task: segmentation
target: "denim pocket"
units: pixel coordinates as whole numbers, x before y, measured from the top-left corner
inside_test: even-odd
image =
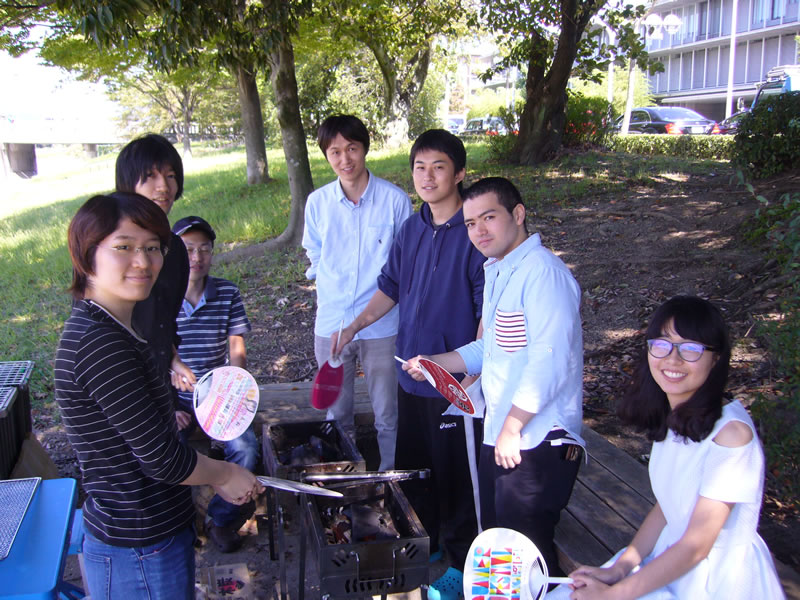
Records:
[[[84,568],[87,581],[89,595],[95,600],[105,600],[110,599],[111,595],[110,589],[111,577],[111,557],[94,554],[84,551],[83,554]]]
[[[140,559],[146,560],[147,558],[158,554],[168,550],[173,544],[177,536],[171,536],[167,538],[158,542],[158,543],[133,549]]]

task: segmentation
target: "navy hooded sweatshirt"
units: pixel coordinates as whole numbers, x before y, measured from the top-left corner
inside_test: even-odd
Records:
[[[469,240],[461,209],[445,224],[434,227],[429,206],[424,203],[419,211],[406,220],[393,242],[389,257],[378,278],[378,288],[399,305],[399,324],[396,344],[398,356],[405,359],[421,354],[427,355],[448,352],[474,340],[481,315],[484,283],[483,265],[486,259]],[[413,380],[398,364],[398,383],[407,393],[425,397],[439,397],[439,393],[430,384]]]

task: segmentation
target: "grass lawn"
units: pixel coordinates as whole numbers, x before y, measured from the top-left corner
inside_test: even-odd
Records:
[[[65,291],[70,281],[70,263],[65,241],[68,223],[80,205],[90,196],[112,190],[115,153],[84,161],[73,154],[68,167],[59,170],[40,167],[68,157],[63,149],[39,149],[40,175],[27,181],[8,175],[0,203],[0,279],[3,283],[4,301],[0,310],[0,360],[32,360],[36,362],[32,385],[35,406],[52,401],[52,360],[63,323],[69,312],[71,298]],[[286,225],[290,198],[282,150],[272,150],[267,153],[273,182],[259,186],[247,186],[244,150],[217,150],[197,146],[193,158],[186,162],[185,191],[170,215],[171,222],[191,214],[200,214],[216,227],[219,247],[254,243],[278,235]],[[594,194],[621,193],[632,185],[647,186],[660,179],[681,179],[692,173],[713,171],[719,163],[660,157],[640,157],[597,152],[564,155],[560,160],[535,168],[502,165],[490,160],[487,146],[472,142],[468,147],[467,183],[488,175],[506,176],[518,184],[532,212],[545,211],[550,207],[568,205],[572,200]],[[367,158],[371,170],[413,194],[407,148],[399,151],[372,151]],[[310,146],[312,174],[317,187],[331,181],[334,176],[316,147]],[[241,265],[233,264],[218,267],[218,274],[242,284]],[[296,273],[301,264],[285,266]]]

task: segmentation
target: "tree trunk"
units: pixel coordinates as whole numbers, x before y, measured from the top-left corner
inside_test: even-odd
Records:
[[[402,61],[397,57],[390,56],[384,47],[377,40],[364,40],[376,59],[384,81],[384,103],[387,120],[385,131],[385,146],[392,148],[400,147],[408,143],[408,118],[413,103],[424,86],[430,62],[431,43],[419,48],[406,64],[398,64]]]
[[[264,183],[270,181],[268,167],[265,144],[265,136],[263,120],[254,69],[250,69],[241,64],[237,66],[236,76],[245,142],[247,169],[247,181],[249,185]]]
[[[566,118],[566,92],[551,92],[543,82],[527,90],[527,99],[520,121],[520,133],[516,144],[513,153],[519,163],[525,165],[535,165],[546,161],[553,157],[561,145]],[[530,100],[535,97],[535,101]]]
[[[271,55],[271,72],[270,77],[273,88],[286,164],[291,197],[289,221],[287,227],[274,242],[279,245],[299,245],[302,239],[304,224],[304,211],[307,197],[314,189],[310,168],[305,134],[302,123],[300,109],[292,42],[286,38]]]
[[[409,128],[408,117],[410,113],[411,107],[409,103],[404,102],[401,96],[395,95],[391,103],[391,108],[387,115],[388,119],[384,129],[385,139],[385,146],[389,148],[398,148],[407,144],[409,137]]]
[[[555,54],[549,69],[545,75],[547,40],[536,31],[532,32],[528,71],[526,82],[526,101],[520,120],[520,132],[513,151],[514,160],[525,165],[534,165],[551,159],[561,146],[566,118],[566,89],[578,49],[578,42],[592,15],[597,10],[584,8],[579,15],[578,0],[561,0],[561,26]]]
[[[184,121],[183,126],[184,130],[183,141],[183,158],[184,160],[192,158],[191,142],[190,138],[191,116],[189,110],[183,110],[184,117]]]

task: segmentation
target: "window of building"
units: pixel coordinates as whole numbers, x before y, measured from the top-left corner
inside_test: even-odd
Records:
[[[778,21],[784,16],[785,12],[785,8],[786,0],[771,0],[770,21]]]
[[[785,12],[783,20],[784,23],[789,22],[793,22],[797,20],[798,16],[798,0],[786,0],[785,7]]]
[[[697,5],[697,33],[696,40],[703,40],[707,38],[708,16],[708,2],[702,2]]]
[[[754,27],[761,27],[764,25],[765,17],[769,4],[773,0],[753,0],[751,4],[752,9],[751,20],[751,25]]]
[[[683,20],[682,24],[683,32],[683,43],[690,43],[696,41],[697,29],[697,16],[694,5],[692,5],[684,8]]]
[[[720,33],[721,13],[721,8],[722,0],[709,0],[708,17],[708,38],[714,38],[718,37]]]

